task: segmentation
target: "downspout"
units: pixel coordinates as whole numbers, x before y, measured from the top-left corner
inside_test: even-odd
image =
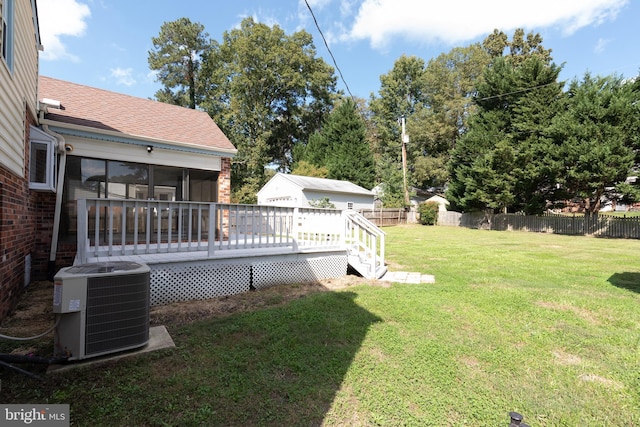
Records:
[[[60,156],[60,163],[58,173],[58,178],[56,184],[56,197],[53,228],[52,235],[52,239],[48,264],[48,277],[51,281],[55,275],[56,265],[56,261],[57,251],[59,232],[64,181],[66,166],[66,147],[65,140],[63,136],[49,129],[48,125],[44,124],[42,126],[44,132],[54,137],[58,142],[58,149]],[[41,109],[40,114],[40,119],[43,120],[45,111]]]

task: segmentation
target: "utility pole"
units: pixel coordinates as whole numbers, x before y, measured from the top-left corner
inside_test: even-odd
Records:
[[[401,136],[402,142],[402,158],[403,178],[403,182],[404,196],[405,206],[409,206],[410,204],[409,194],[407,182],[407,158],[406,145],[409,141],[409,137],[406,133],[405,122],[405,116],[401,115],[401,124],[402,132]]]

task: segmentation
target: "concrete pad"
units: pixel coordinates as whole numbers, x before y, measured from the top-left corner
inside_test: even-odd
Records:
[[[47,370],[47,374],[57,373],[99,364],[117,360],[157,350],[175,347],[175,344],[167,331],[165,325],[149,327],[149,341],[145,346],[135,349],[106,355],[98,357],[85,359],[78,361],[74,361],[64,364],[50,365]]]
[[[418,272],[406,272],[398,271],[392,272],[388,271],[380,280],[393,282],[396,283],[417,284],[424,283],[435,283],[435,276],[432,275],[422,274]]]

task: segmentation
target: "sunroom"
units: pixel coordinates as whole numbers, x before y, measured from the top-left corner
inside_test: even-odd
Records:
[[[301,280],[314,280],[346,274],[348,264],[355,265],[371,277],[380,277],[384,272],[384,233],[352,212],[306,208],[230,204],[230,164],[237,150],[206,113],[102,90],[41,76],[39,98],[41,102],[40,124],[43,131],[56,139],[58,177],[53,186],[55,203],[50,261],[55,267],[98,262],[127,261],[147,263],[151,270],[151,294],[153,304],[210,297],[247,291],[251,288]]]

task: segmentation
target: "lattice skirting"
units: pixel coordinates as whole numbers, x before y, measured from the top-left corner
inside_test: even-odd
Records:
[[[257,262],[252,264],[253,282],[253,286],[258,289],[280,284],[297,283],[306,283],[315,282],[322,279],[337,277],[346,274],[347,268],[347,256],[336,255],[334,256],[318,257],[307,259],[296,259],[278,262]]]
[[[149,264],[151,271],[151,306],[157,306],[181,301],[200,300],[248,292],[251,287],[262,288],[281,284],[314,282],[322,279],[339,277],[347,273],[347,255],[342,253],[319,256],[315,254],[294,254],[277,256],[259,257],[231,260],[227,259],[153,264]]]

